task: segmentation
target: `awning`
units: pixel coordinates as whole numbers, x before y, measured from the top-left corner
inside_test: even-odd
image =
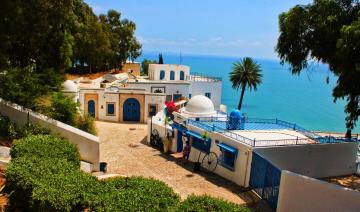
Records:
[[[183,131],[187,129],[183,126],[179,124],[175,123],[170,125],[173,129],[178,129],[176,130]]]
[[[198,139],[203,140],[203,137],[199,134],[195,132],[191,131],[187,131],[186,134],[193,137]]]
[[[220,148],[225,150],[234,154],[237,154],[238,150],[235,148],[228,145],[224,143],[220,143],[216,145],[220,147]]]

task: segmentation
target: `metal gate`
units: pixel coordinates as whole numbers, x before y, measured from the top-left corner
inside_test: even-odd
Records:
[[[138,101],[134,98],[129,98],[124,102],[123,109],[123,120],[126,121],[140,121],[140,105]]]
[[[262,199],[266,200],[271,207],[276,210],[278,198],[280,181],[281,177],[281,170],[276,167],[263,157],[253,151],[251,170],[250,179],[250,186]]]

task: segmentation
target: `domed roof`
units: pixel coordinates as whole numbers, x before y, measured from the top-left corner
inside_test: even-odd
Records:
[[[78,90],[78,88],[76,84],[71,80],[66,80],[62,85],[64,93],[65,92],[77,92]]]
[[[190,99],[185,108],[184,114],[185,113],[191,115],[211,115],[216,113],[213,103],[210,99],[202,95],[196,95]]]

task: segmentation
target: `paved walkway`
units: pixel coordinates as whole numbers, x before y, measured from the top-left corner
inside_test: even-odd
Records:
[[[183,199],[192,194],[200,195],[204,194],[225,199],[239,204],[252,203],[258,199],[250,192],[243,192],[242,188],[216,175],[209,173],[193,173],[191,164],[184,165],[180,158],[175,157],[171,155],[164,154],[146,144],[147,125],[141,124],[130,124],[101,122],[97,121],[96,124],[97,131],[101,141],[100,152],[100,160],[108,163],[108,173],[115,173],[127,176],[141,176],[150,177],[161,180],[174,189]]]

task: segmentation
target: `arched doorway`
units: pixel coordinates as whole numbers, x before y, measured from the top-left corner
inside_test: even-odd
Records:
[[[95,117],[95,101],[93,100],[89,100],[88,103],[88,114],[93,117]]]
[[[140,120],[140,103],[134,98],[129,98],[124,102],[123,107],[123,121],[134,121],[139,122]]]

